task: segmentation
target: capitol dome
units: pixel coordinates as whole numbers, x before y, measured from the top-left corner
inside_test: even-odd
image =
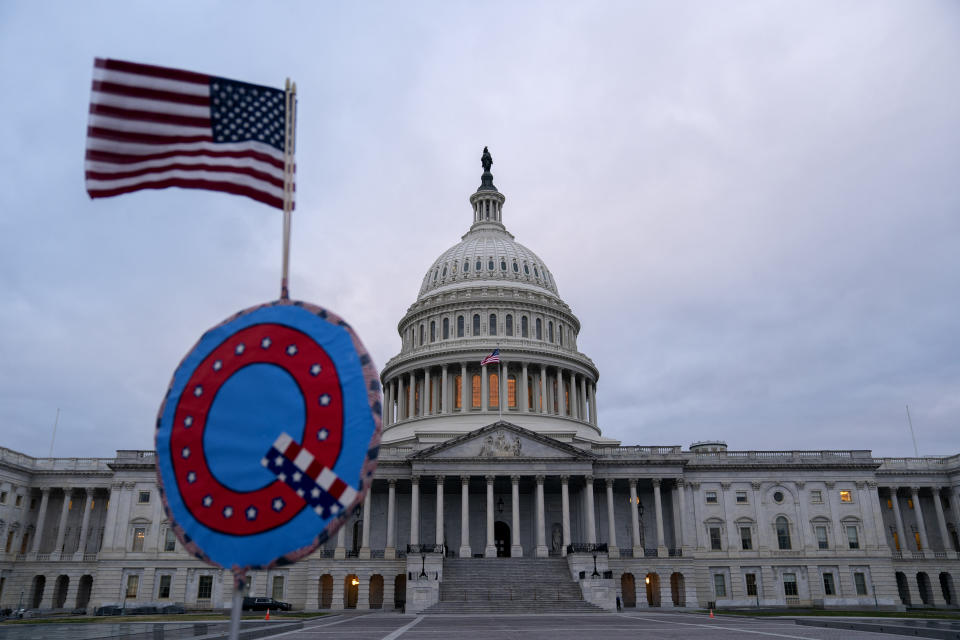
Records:
[[[480,187],[470,197],[472,223],[460,242],[443,252],[427,269],[416,299],[398,324],[402,350],[384,366],[381,376],[384,389],[384,445],[428,446],[501,420],[574,444],[605,442],[597,425],[595,391],[599,374],[593,362],[576,348],[580,322],[560,297],[555,279],[543,260],[509,233],[503,222],[504,195],[493,185],[492,158],[485,147]],[[481,360],[498,349],[500,363],[483,365]]]

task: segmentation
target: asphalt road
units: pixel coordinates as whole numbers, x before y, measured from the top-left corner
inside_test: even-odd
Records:
[[[351,615],[332,616],[308,623],[305,629],[275,636],[284,640],[326,640],[330,639],[369,640],[545,640],[626,639],[649,640],[734,640],[774,638],[802,640],[894,640],[905,636],[799,626],[789,620],[719,617],[712,619],[702,613],[635,613],[578,615],[443,616],[437,615],[420,616],[385,614]]]

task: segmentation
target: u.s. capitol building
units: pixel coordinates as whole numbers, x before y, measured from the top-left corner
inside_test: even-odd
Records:
[[[252,574],[251,594],[276,598],[306,609],[372,608],[440,611],[613,609],[618,596],[625,607],[825,606],[956,607],[955,576],[960,575],[960,457],[874,458],[869,450],[731,451],[721,441],[682,446],[625,445],[603,436],[597,417],[598,369],[578,348],[580,321],[562,298],[548,265],[511,235],[504,224],[505,196],[495,187],[486,150],[481,185],[469,198],[471,223],[464,237],[429,266],[417,297],[399,323],[401,350],[383,369],[383,441],[372,491],[335,537],[305,561]],[[198,609],[227,607],[231,598],[231,576],[185,554],[173,534],[158,495],[153,451],[120,450],[111,458],[35,458],[0,447],[0,608],[79,609],[113,602],[134,606],[177,602]],[[498,346],[500,363],[480,364]]]

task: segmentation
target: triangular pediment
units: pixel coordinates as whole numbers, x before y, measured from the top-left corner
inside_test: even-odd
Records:
[[[420,451],[411,456],[412,460],[463,459],[499,459],[503,460],[532,459],[563,459],[592,460],[596,457],[591,453],[565,443],[505,421],[499,421],[480,429],[461,435],[429,448]]]

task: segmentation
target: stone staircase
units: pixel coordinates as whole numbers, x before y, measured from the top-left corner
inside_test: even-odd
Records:
[[[444,559],[443,579],[440,585],[440,601],[422,612],[426,614],[453,613],[538,613],[577,612],[596,613],[604,610],[583,600],[579,585],[571,578],[566,560],[562,558],[471,558],[451,559]]]

